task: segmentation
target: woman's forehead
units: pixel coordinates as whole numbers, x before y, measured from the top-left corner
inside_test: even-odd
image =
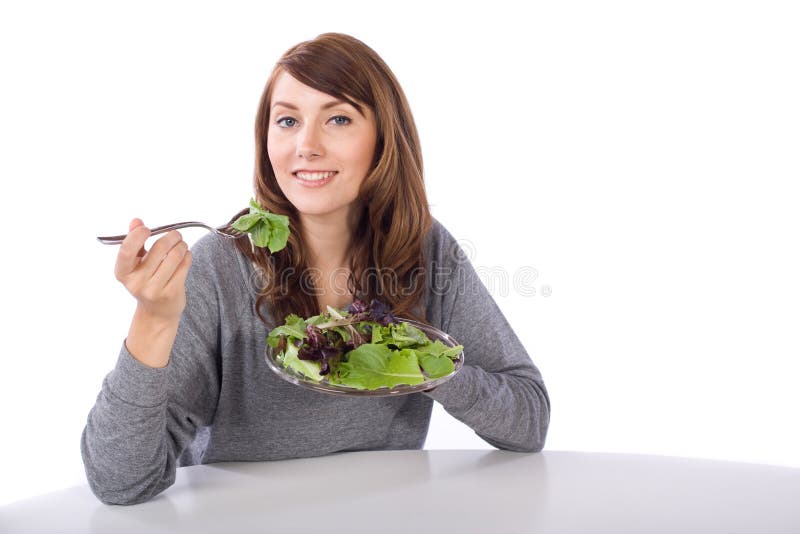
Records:
[[[325,110],[339,106],[352,108],[365,116],[372,113],[367,105],[354,105],[347,101],[316,89],[305,84],[293,77],[287,71],[283,71],[276,77],[270,97],[270,109],[281,107],[296,110]]]
[[[279,74],[274,85],[271,96],[271,107],[274,107],[277,103],[290,104],[286,107],[293,107],[309,105],[316,106],[320,106],[334,102],[342,102],[341,100],[311,87],[299,81],[288,73],[284,71]]]

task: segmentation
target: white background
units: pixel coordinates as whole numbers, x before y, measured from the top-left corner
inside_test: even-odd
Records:
[[[84,482],[78,441],[88,412],[126,334],[133,301],[112,275],[116,249],[97,244],[94,235],[122,233],[135,215],[152,225],[190,219],[223,223],[250,198],[253,161],[252,127],[258,98],[274,62],[287,47],[325,31],[348,32],[372,46],[392,68],[407,92],[422,138],[432,213],[461,241],[546,379],[554,408],[547,448],[691,456],[800,466],[799,373],[800,274],[798,193],[800,133],[800,17],[793,1],[545,2],[521,11],[513,2],[392,4],[337,2],[5,2],[0,9],[0,163],[3,241],[0,478],[0,504]],[[487,447],[472,432],[437,408],[426,445],[431,448]],[[514,273],[527,273],[523,286],[513,286]],[[203,233],[184,232],[192,243]]]

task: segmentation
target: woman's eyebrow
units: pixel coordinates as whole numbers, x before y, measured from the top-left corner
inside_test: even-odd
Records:
[[[321,106],[321,109],[328,109],[342,104],[351,105],[343,100],[334,100],[326,103]],[[273,109],[278,106],[282,106],[294,110],[300,109],[295,105],[289,102],[277,101],[272,106]]]

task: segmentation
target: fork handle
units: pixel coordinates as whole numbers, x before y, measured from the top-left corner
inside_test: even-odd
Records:
[[[155,227],[151,229],[151,236],[161,234],[173,230],[190,227],[196,227],[209,228],[206,224],[194,221],[190,221],[186,222],[181,222]],[[100,243],[108,245],[117,245],[121,244],[128,234],[121,234],[123,235],[111,236],[98,236],[97,239]]]

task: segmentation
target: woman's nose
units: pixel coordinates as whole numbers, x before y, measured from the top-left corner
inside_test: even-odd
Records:
[[[305,126],[299,133],[297,137],[297,144],[296,151],[298,156],[308,159],[323,155],[324,152],[320,132],[312,126]]]

